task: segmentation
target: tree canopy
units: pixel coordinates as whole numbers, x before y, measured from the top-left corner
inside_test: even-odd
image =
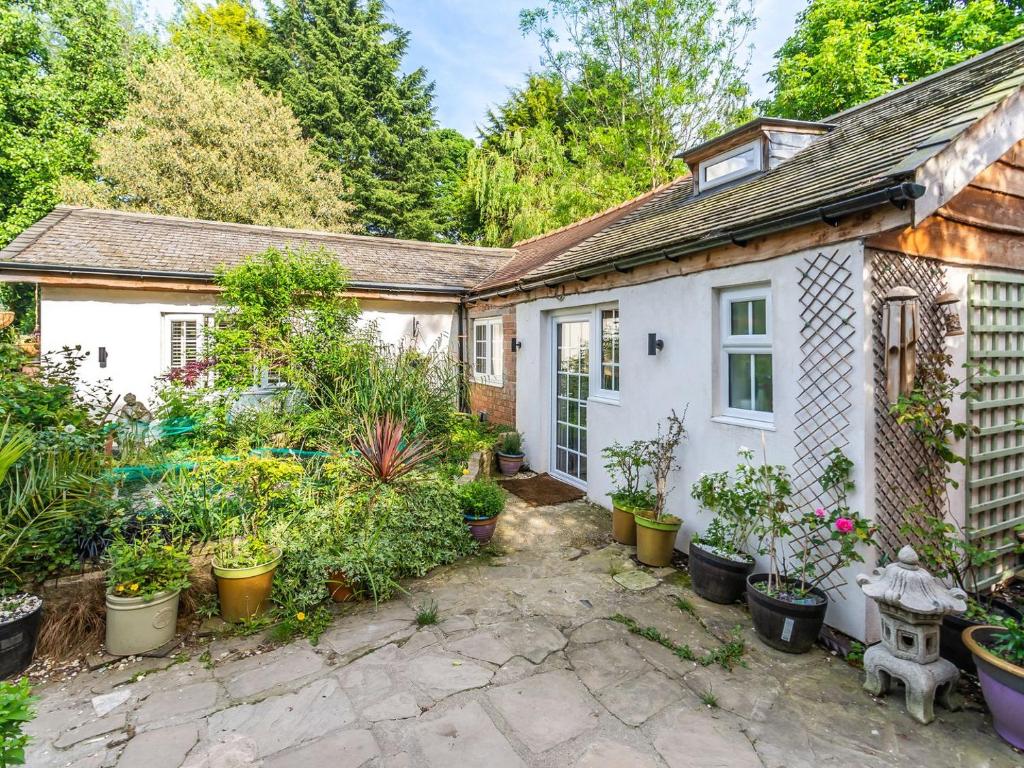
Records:
[[[776,54],[776,63],[768,76],[773,85],[773,97],[760,108],[773,116],[815,120],[836,113],[1024,35],[1024,3],[1020,0],[812,0],[798,18],[796,29]]]
[[[140,211],[233,222],[344,231],[349,225],[349,205],[344,200],[345,180],[338,170],[325,171],[302,134],[298,123],[279,96],[266,94],[248,80],[232,87],[204,79],[180,56],[154,60],[134,83],[135,99],[96,144],[96,181],[90,184],[72,182],[66,185],[66,198],[75,202]]]

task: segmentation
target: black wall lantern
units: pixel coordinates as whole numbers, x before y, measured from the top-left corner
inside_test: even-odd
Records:
[[[100,368],[106,368],[107,366],[108,356],[107,347],[99,347],[98,352],[98,360]]]
[[[648,355],[653,356],[657,355],[658,352],[664,349],[664,340],[657,338],[657,333],[648,333]]]
[[[511,337],[510,350],[514,353],[522,347],[522,342],[515,337]]]

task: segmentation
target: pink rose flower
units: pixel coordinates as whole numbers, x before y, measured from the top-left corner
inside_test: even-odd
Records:
[[[815,516],[819,518],[824,518],[826,514],[826,513],[824,509],[819,507],[814,512]]]
[[[852,520],[844,517],[836,520],[835,526],[838,531],[842,533],[850,533],[854,528],[854,524]]]

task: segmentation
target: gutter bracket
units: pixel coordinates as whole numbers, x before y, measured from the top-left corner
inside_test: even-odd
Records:
[[[825,208],[819,208],[818,211],[820,217],[822,221],[830,226],[834,227],[838,227],[840,223],[840,219],[835,216],[831,216],[825,212]]]
[[[739,247],[744,248],[748,245],[749,239],[737,237],[736,233],[730,232],[729,234],[729,238],[733,244]]]

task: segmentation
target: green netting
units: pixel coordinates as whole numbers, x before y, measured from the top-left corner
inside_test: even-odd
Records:
[[[110,480],[132,481],[147,480],[160,477],[170,472],[187,471],[195,468],[198,464],[192,460],[181,462],[172,462],[150,465],[139,465],[113,468],[104,478]],[[267,454],[292,456],[298,458],[328,457],[332,454],[324,452],[284,448],[260,448],[250,451],[251,455]],[[216,456],[212,460],[221,461],[237,461],[239,456]]]

